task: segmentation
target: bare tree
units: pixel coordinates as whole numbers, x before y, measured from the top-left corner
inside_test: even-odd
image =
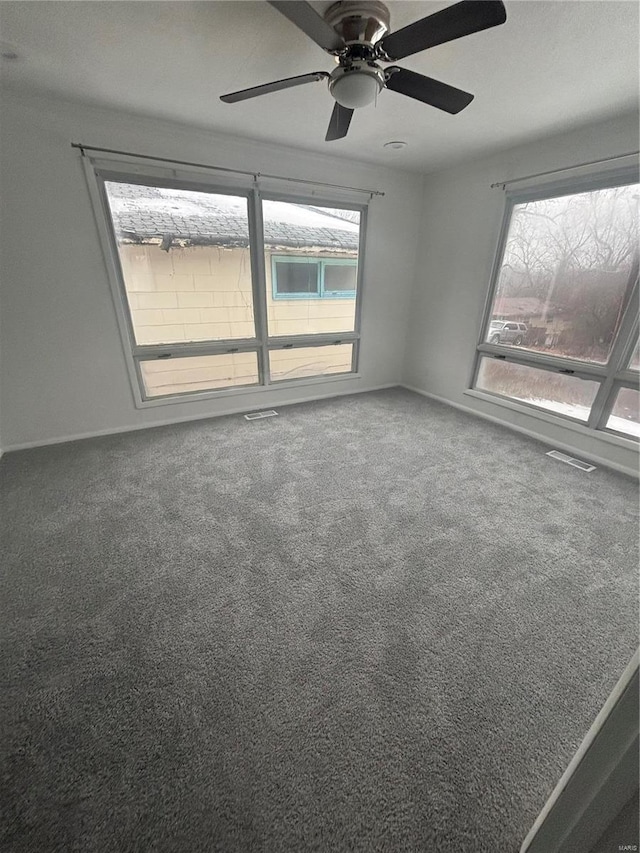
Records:
[[[638,247],[638,185],[630,185],[522,203],[514,209],[497,292],[498,296],[532,296],[540,299],[542,321],[558,311],[571,321],[571,328],[563,337],[575,356],[598,347],[607,350],[616,331],[629,290],[629,276]]]

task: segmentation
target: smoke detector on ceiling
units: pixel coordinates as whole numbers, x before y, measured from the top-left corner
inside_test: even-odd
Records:
[[[5,60],[9,61],[13,61],[19,59],[19,54],[14,46],[4,42],[0,42],[0,57]]]

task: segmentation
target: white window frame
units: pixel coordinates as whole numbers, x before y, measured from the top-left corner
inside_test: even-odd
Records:
[[[301,348],[312,346],[326,346],[353,343],[351,372],[347,373],[328,374],[303,380],[297,379],[269,380],[269,384],[273,386],[291,385],[295,384],[302,385],[327,381],[337,381],[358,376],[359,355],[361,335],[361,323],[364,270],[366,251],[367,213],[369,207],[365,204],[346,204],[342,201],[334,201],[324,198],[293,195],[289,193],[257,192],[255,197],[256,213],[259,222],[261,273],[262,278],[260,286],[264,309],[264,336],[267,360],[270,349]],[[286,336],[269,336],[267,324],[264,234],[262,219],[262,200],[290,203],[307,203],[315,207],[319,206],[358,211],[360,215],[354,331]]]
[[[466,394],[512,409],[523,411],[542,420],[576,427],[589,433],[612,439],[618,444],[638,448],[638,440],[627,434],[606,427],[618,391],[621,387],[640,388],[640,371],[631,369],[627,366],[638,339],[639,327],[638,315],[636,309],[639,292],[638,267],[632,268],[631,274],[634,278],[631,294],[606,364],[592,363],[485,342],[488,330],[514,208],[521,203],[637,183],[639,179],[637,167],[628,167],[596,174],[546,183],[542,185],[506,192],[505,208],[490,280],[490,284],[482,315],[470,381]],[[587,422],[500,394],[476,388],[482,357],[495,359],[598,382],[599,388]]]
[[[268,391],[276,387],[300,387],[361,378],[358,372],[368,204],[341,200],[331,195],[262,192],[256,181],[241,181],[236,174],[228,181],[216,175],[214,181],[202,170],[194,173],[175,168],[142,166],[118,160],[113,162],[83,156],[84,168],[108,275],[128,372],[136,408],[144,408]],[[142,345],[136,342],[120,258],[105,185],[109,181],[149,186],[233,195],[247,199],[248,221],[255,337],[251,338]],[[359,211],[360,219],[354,331],[344,332],[268,337],[267,300],[262,199]],[[139,362],[158,359],[225,354],[232,352],[256,352],[258,364],[258,383],[155,397],[146,394]],[[271,380],[269,368],[269,350],[332,346],[348,343],[352,344],[351,371],[295,379]]]

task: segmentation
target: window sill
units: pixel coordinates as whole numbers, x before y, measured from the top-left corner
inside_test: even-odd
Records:
[[[263,393],[280,389],[301,388],[333,382],[361,379],[361,373],[345,373],[340,374],[311,377],[307,379],[276,380],[267,385],[252,385],[233,388],[220,389],[189,394],[145,399],[136,399],[135,403],[136,409],[154,408],[160,406],[188,403],[194,403],[207,400],[223,399],[229,397],[244,396]]]
[[[474,389],[466,389],[463,395],[476,399],[529,416],[535,419],[555,426],[559,426],[587,437],[594,438],[615,446],[638,452],[640,448],[640,443],[633,439],[601,430],[595,430],[561,415],[556,415],[531,406]]]

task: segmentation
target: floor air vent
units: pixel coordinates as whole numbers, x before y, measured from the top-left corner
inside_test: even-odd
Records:
[[[596,469],[596,466],[590,464],[555,450],[547,452],[548,456],[566,463],[586,472],[590,472]]]
[[[276,416],[278,415],[277,411],[273,410],[266,410],[264,411],[256,412],[245,414],[244,417],[247,420],[254,420],[266,418]]]

